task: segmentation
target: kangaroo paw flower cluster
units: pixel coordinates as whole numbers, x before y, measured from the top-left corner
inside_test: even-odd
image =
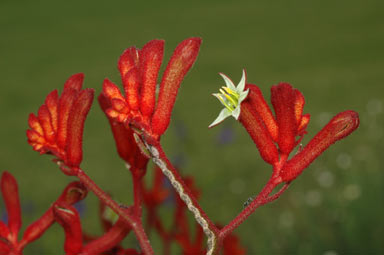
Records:
[[[0,187],[8,217],[8,222],[0,222],[0,254],[22,255],[25,246],[41,237],[52,224],[58,223],[64,231],[63,251],[68,255],[105,254],[126,255],[155,254],[147,234],[154,230],[162,241],[164,254],[169,255],[176,244],[180,254],[207,254],[242,255],[246,253],[237,236],[232,233],[259,207],[275,200],[283,194],[294,179],[331,145],[352,133],[359,125],[359,116],[355,111],[349,110],[339,113],[302,148],[294,155],[291,154],[301,142],[310,120],[310,115],[304,112],[305,99],[302,93],[285,82],[271,87],[271,108],[258,86],[248,83],[245,69],[237,86],[226,75],[219,73],[226,84],[213,94],[224,107],[209,127],[214,127],[230,116],[242,124],[255,144],[263,160],[272,166],[273,170],[271,177],[259,194],[248,200],[238,215],[225,225],[215,224],[199,204],[201,193],[195,185],[193,177],[183,177],[173,165],[162,148],[160,139],[169,126],[171,115],[181,83],[195,62],[201,45],[201,38],[193,37],[181,42],[173,52],[161,78],[159,73],[163,60],[164,40],[151,40],[140,49],[133,46],[126,49],[119,58],[118,65],[122,83],[122,90],[109,79],[104,80],[98,102],[110,125],[118,154],[130,171],[132,178],[132,204],[124,205],[117,202],[94,182],[80,167],[83,157],[83,138],[84,124],[93,102],[94,89],[82,89],[84,75],[80,73],[71,76],[65,83],[61,94],[56,90],[50,92],[36,114],[30,114],[28,121],[27,139],[33,149],[41,154],[50,154],[65,174],[75,177],[80,181],[69,183],[60,196],[41,217],[27,227],[20,239],[19,234],[22,225],[20,199],[16,180],[8,171],[1,174]],[[99,214],[104,232],[100,235],[89,234],[84,229],[80,215],[74,204],[86,197],[88,191],[94,192],[100,202]],[[165,204],[172,205],[172,225],[165,224],[158,209]],[[147,183],[144,179],[151,158],[155,166],[152,185]],[[129,235],[135,235],[139,247],[125,247],[123,240]],[[196,222],[191,226],[188,211]],[[280,190],[273,192],[282,183]]]
[[[222,88],[219,94],[214,94],[225,107],[220,113],[219,116],[210,126],[211,127],[218,124],[226,118],[231,115],[243,125],[256,145],[263,160],[272,165],[273,165],[276,177],[280,177],[280,181],[289,182],[296,178],[309,164],[332,144],[337,141],[351,134],[359,125],[359,118],[357,113],[349,110],[338,114],[296,155],[292,159],[288,160],[289,156],[302,139],[310,120],[310,114],[303,114],[305,102],[304,96],[299,90],[295,89],[288,83],[281,83],[271,87],[271,102],[274,110],[274,114],[266,102],[261,92],[260,88],[255,85],[246,83],[245,70],[238,86],[235,88],[231,80],[226,76],[221,74],[227,86]]]
[[[82,140],[84,124],[87,115],[91,107],[94,93],[94,89],[82,89],[84,75],[80,73],[72,76],[65,82],[63,92],[59,98],[57,90],[52,91],[46,98],[45,103],[38,109],[38,115],[30,114],[28,122],[30,128],[27,132],[28,141],[34,150],[44,154],[46,153],[55,155],[58,159],[62,161],[69,167],[78,168],[82,160]]]

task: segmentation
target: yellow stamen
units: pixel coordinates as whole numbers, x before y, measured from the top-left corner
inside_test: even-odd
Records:
[[[237,105],[237,101],[236,103],[237,99],[236,101],[229,95],[225,93],[226,94],[222,94],[230,101],[230,104],[231,102],[233,106],[236,107]]]
[[[239,98],[239,94],[234,91],[231,89],[227,87],[223,87],[225,86],[221,87],[229,94],[233,95],[237,100]]]

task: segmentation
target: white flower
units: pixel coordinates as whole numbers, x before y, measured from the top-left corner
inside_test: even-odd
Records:
[[[223,121],[226,117],[233,116],[237,121],[239,117],[241,109],[240,108],[241,102],[247,97],[249,90],[244,91],[245,86],[246,82],[246,73],[243,69],[242,77],[239,83],[236,88],[235,86],[230,78],[225,75],[221,73],[220,74],[224,80],[227,86],[223,86],[220,90],[220,93],[213,94],[226,108],[222,109],[218,116],[209,126],[209,128],[217,125]]]

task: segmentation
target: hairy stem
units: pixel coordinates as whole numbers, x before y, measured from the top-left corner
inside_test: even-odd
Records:
[[[229,223],[223,228],[220,230],[219,237],[219,242],[221,243],[225,238],[225,237],[231,233],[242,223],[259,207],[265,204],[268,200],[268,196],[279,183],[276,178],[272,177],[262,190],[252,202],[245,208]]]
[[[156,165],[160,167],[164,174],[169,180],[173,186],[180,197],[184,202],[187,206],[188,210],[192,212],[196,220],[201,226],[204,232],[208,239],[207,242],[207,255],[213,254],[217,249],[216,245],[217,241],[218,230],[202,209],[196,199],[191,192],[184,182],[178,171],[175,169],[166,156],[159,142],[153,140],[151,144],[145,143],[147,147],[151,154],[152,159]]]
[[[153,255],[154,253],[144,230],[139,219],[129,214],[122,208],[116,202],[110,198],[110,196],[103,191],[85,172],[80,169],[77,172],[77,176],[83,184],[97,196],[103,203],[109,207],[116,213],[131,227],[135,234],[140,244],[140,246],[144,254],[149,255]]]
[[[137,218],[141,219],[142,211],[142,177],[137,175],[132,171],[133,188],[134,200],[133,211],[134,209],[134,214]]]

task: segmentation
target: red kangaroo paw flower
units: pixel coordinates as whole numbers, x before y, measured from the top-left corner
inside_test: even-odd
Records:
[[[0,241],[0,254],[11,254],[10,252],[10,248],[8,244],[1,240]]]
[[[81,90],[84,78],[84,74],[82,73],[72,75],[65,83],[64,86],[64,90],[70,89],[74,89],[75,91],[79,91]]]
[[[50,114],[51,120],[51,124],[54,132],[57,133],[58,125],[58,105],[59,101],[58,92],[59,91],[55,90],[50,93],[49,93],[47,97],[46,96],[45,104]]]
[[[160,135],[164,133],[169,124],[172,110],[180,84],[184,77],[195,61],[200,47],[201,42],[201,38],[190,38],[180,43],[175,50],[168,64],[163,76],[160,86],[158,101],[155,111],[152,118],[152,130],[154,134]]]
[[[109,103],[111,108],[104,110],[107,115],[112,118],[116,119],[120,122],[124,123],[125,121],[129,116],[129,111],[128,104],[123,105],[118,103],[117,104],[118,100],[125,102],[125,100],[121,93],[116,85],[107,79],[105,79],[103,83],[103,93],[108,100],[110,101]],[[114,106],[111,102],[114,101],[115,100]]]
[[[264,123],[273,140],[276,141],[278,140],[278,127],[275,119],[270,108],[264,98],[260,89],[255,85],[251,84],[247,84],[245,88],[246,90],[249,89],[250,91],[248,95],[247,102],[252,105],[252,107],[258,114]]]
[[[270,164],[273,164],[279,161],[279,156],[278,151],[273,141],[271,136],[263,122],[261,118],[258,114],[257,111],[252,104],[245,100],[241,105],[241,111],[239,120],[246,129],[249,134],[256,145],[263,160]]]
[[[122,79],[126,74],[128,72],[134,67],[138,65],[139,59],[139,51],[135,47],[131,47],[127,49],[126,49],[120,57],[118,63],[118,68],[120,72]]]
[[[67,140],[67,136],[68,120],[70,111],[78,93],[75,89],[69,88],[65,90],[64,89],[60,98],[59,103],[59,114],[58,129],[57,140],[57,144],[61,149],[65,149],[66,144]]]
[[[297,132],[297,124],[295,114],[295,101],[296,95],[295,91],[289,84],[285,83],[280,83],[280,85],[272,86],[271,91],[271,101],[273,106],[275,110],[277,123],[279,127],[279,132],[278,143],[280,150],[283,154],[287,155],[291,152],[295,145],[295,139]]]
[[[136,112],[139,108],[139,92],[140,80],[139,73],[138,69],[135,67],[128,72],[126,74],[123,79],[123,82],[125,91],[126,99],[129,105],[129,107],[130,108],[126,107],[127,110],[130,109]]]
[[[100,237],[92,241],[85,246],[84,247],[82,251],[82,254],[86,255],[87,254],[91,255],[94,254],[99,254],[109,250],[117,246],[127,235],[130,231],[130,230],[124,222],[123,220],[119,219],[107,232]]]
[[[29,116],[28,121],[29,127],[35,132],[41,136],[44,136],[44,132],[42,127],[40,123],[38,118],[32,113]]]
[[[27,132],[28,142],[34,149],[42,154],[46,153],[50,153],[56,156],[60,161],[64,161],[69,167],[78,167],[82,159],[82,153],[81,144],[85,119],[92,103],[94,93],[92,89],[81,89],[84,76],[82,73],[73,75],[65,82],[63,92],[59,98],[57,89],[48,94],[43,105],[39,108],[37,118],[34,114],[30,114],[28,122],[30,128]]]
[[[17,238],[22,222],[21,217],[21,213],[19,197],[17,181],[9,172],[5,171],[1,177],[1,190],[4,201],[8,214],[8,226],[10,233],[12,236],[13,241],[17,242]]]
[[[45,138],[48,143],[54,143],[55,139],[55,133],[52,124],[50,113],[46,105],[42,105],[39,109],[38,112],[38,116],[39,122],[40,122],[43,129],[44,135]]]
[[[66,165],[73,167],[79,167],[82,160],[82,141],[84,125],[85,120],[93,101],[94,93],[94,89],[85,89],[80,92],[77,98],[72,107],[68,121],[67,145],[66,149],[67,153],[67,158]]]
[[[306,133],[306,129],[309,123],[310,119],[310,114],[304,114],[303,116],[302,114],[301,120],[298,126],[298,135],[302,135]]]
[[[304,97],[300,91],[296,89],[294,89],[295,94],[294,109],[295,117],[297,125],[300,125],[302,116],[303,110],[305,104],[305,100]]]
[[[68,184],[60,196],[56,201],[60,203],[62,203],[70,205],[74,204],[84,199],[87,195],[88,191],[87,188],[80,182],[76,181]]]
[[[20,247],[23,248],[29,243],[30,243],[41,237],[44,233],[54,222],[54,218],[53,213],[51,209],[50,209],[44,213],[39,219],[29,225],[24,232],[22,239],[20,242]]]
[[[111,129],[113,134],[119,156],[125,161],[133,168],[143,170],[148,162],[148,158],[142,154],[135,141],[133,135],[133,131],[129,128],[125,127],[124,123],[120,122],[111,117],[108,113],[108,109],[111,109],[111,103],[103,93],[98,98],[101,109],[105,112],[110,124]]]
[[[143,115],[144,116],[149,118],[152,114],[154,110],[155,106],[156,96],[156,86],[158,77],[158,73],[162,63],[164,47],[164,40],[153,40],[144,45],[140,53],[140,67],[142,74],[142,86],[140,94],[141,98],[140,110]]]
[[[63,227],[65,234],[65,238],[64,249],[67,254],[74,255],[79,253],[82,249],[82,232],[79,214],[78,214],[77,210],[72,207],[65,204],[59,203],[55,203],[53,206],[53,211],[56,221]]]
[[[349,111],[342,112],[333,117],[329,123],[305,146],[301,152],[300,152],[287,162],[281,171],[280,175],[285,183],[294,180],[297,176],[301,174],[304,169],[308,167],[311,162],[315,159],[322,153],[331,145],[337,141],[342,139],[352,133],[359,125],[359,118],[358,113],[348,110]]]
[[[132,132],[130,129],[125,128],[124,124],[116,121],[113,118],[109,117],[106,111],[111,107],[109,102],[107,98],[104,94],[100,94],[98,98],[99,104],[101,108],[106,114],[109,121],[116,145],[117,151],[119,155],[123,160],[127,162],[131,161],[132,154],[131,152],[131,148],[134,142]]]
[[[32,242],[40,237],[54,222],[54,216],[52,206],[37,220],[28,226],[24,232],[23,238],[20,242],[20,247],[23,248],[27,244]],[[72,182],[67,185],[60,196],[55,202],[61,204],[71,205],[85,198],[87,194],[87,190],[85,186],[80,182]]]
[[[7,238],[9,234],[9,230],[7,225],[1,221],[0,222],[0,239],[2,238],[6,239]]]

